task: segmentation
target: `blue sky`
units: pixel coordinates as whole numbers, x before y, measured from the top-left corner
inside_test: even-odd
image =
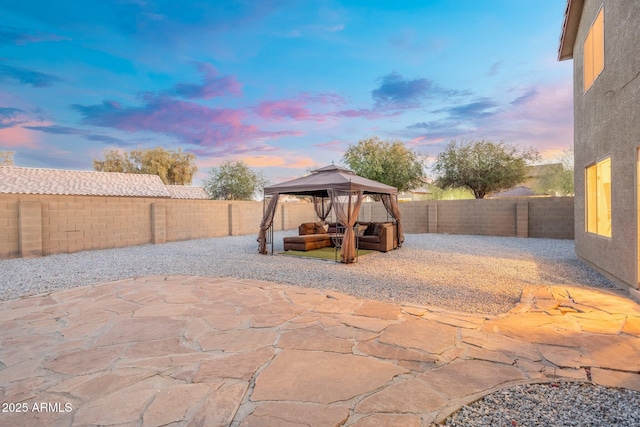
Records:
[[[340,161],[346,148],[369,136],[401,140],[416,151],[433,159],[450,140],[485,138],[538,149],[550,161],[573,143],[572,61],[557,62],[557,50],[566,0],[463,0],[421,1],[255,0],[195,1],[97,0],[69,1],[0,0],[0,150],[14,151],[17,166],[90,170],[104,149],[129,149],[162,146],[171,150],[180,147],[195,154],[200,171],[193,184],[200,184],[211,168],[228,159],[242,159],[274,183],[304,174],[310,168]]]

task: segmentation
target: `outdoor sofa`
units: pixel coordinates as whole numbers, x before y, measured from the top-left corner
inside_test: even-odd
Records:
[[[312,223],[304,223],[299,226],[299,236],[286,237],[283,239],[285,251],[290,250],[307,251],[332,246],[331,238],[329,232],[329,224],[325,224],[321,222]],[[335,225],[333,231],[335,234]]]
[[[299,225],[299,236],[284,237],[284,251],[291,250],[306,251],[333,246],[331,236],[337,232],[338,223],[309,222]],[[355,228],[358,240],[357,244],[359,249],[369,249],[384,252],[397,248],[397,225],[391,222],[358,222]]]
[[[383,252],[387,252],[397,248],[397,227],[395,223],[389,222],[357,222],[357,247],[360,249],[368,249]]]

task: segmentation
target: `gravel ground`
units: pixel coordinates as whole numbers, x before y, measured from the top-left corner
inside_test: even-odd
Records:
[[[445,425],[451,427],[493,427],[536,426],[557,427],[576,426],[585,427],[590,426],[597,427],[608,426],[635,427],[640,425],[640,392],[624,389],[618,389],[592,385],[587,383],[559,383],[523,385],[499,391],[463,408],[448,418]]]
[[[358,297],[438,306],[443,308],[474,313],[495,314],[509,311],[518,301],[523,288],[529,284],[576,284],[597,287],[614,287],[609,281],[576,259],[573,240],[562,240],[428,234],[408,234],[401,250],[362,256],[357,264],[345,265],[333,262],[280,255],[266,256],[257,253],[256,236],[227,237],[47,256],[43,258],[0,260],[0,300],[8,300],[79,286],[145,275],[179,274],[221,276],[267,280],[301,286],[334,290]],[[547,385],[520,386],[498,392],[463,408],[446,421],[449,426],[640,426],[640,395],[636,392],[582,384],[559,384],[555,387]],[[282,252],[282,237],[296,233],[290,232],[275,232],[276,252]]]
[[[565,240],[431,234],[408,234],[402,249],[386,253],[375,253],[361,257],[358,263],[346,265],[329,261],[279,255],[265,256],[257,253],[257,244],[255,235],[196,240],[45,256],[41,258],[0,260],[0,300],[7,300],[90,284],[146,275],[178,274],[220,276],[267,280],[307,287],[329,289],[364,298],[437,306],[452,310],[486,314],[503,313],[512,308],[519,300],[523,287],[529,284],[579,284],[598,287],[613,287],[609,281],[576,259],[573,240]],[[282,237],[295,235],[295,231],[275,232],[275,252],[282,252]]]

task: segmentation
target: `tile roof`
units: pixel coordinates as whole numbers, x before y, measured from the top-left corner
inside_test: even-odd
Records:
[[[210,199],[209,195],[205,191],[203,187],[192,186],[176,185],[166,185],[167,190],[170,194],[171,198],[176,199]]]
[[[113,196],[161,197],[170,198],[171,194],[158,176],[154,175],[88,171],[61,170],[7,166],[0,166],[0,193],[29,194],[78,195]]]

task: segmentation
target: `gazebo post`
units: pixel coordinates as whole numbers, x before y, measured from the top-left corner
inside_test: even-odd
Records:
[[[349,181],[349,187],[348,206],[348,211],[347,209],[348,217],[348,221],[347,227],[351,222],[350,218],[351,216],[351,207],[352,187],[352,182],[350,178]],[[354,239],[354,244],[356,240],[355,233],[352,232],[351,234]],[[356,251],[356,257],[357,255],[357,249]],[[343,257],[343,261],[344,263],[344,259]]]
[[[274,228],[273,219],[271,225],[269,228],[266,232],[265,239],[266,237],[266,244],[271,244],[271,254],[273,254],[274,250]],[[266,211],[266,196],[263,189],[263,218]],[[269,197],[274,197],[273,195]]]
[[[270,228],[268,232],[269,233],[269,237],[271,241],[271,253],[273,256],[274,250],[274,225],[273,220]],[[274,197],[278,197],[279,199],[279,196],[271,196]],[[274,220],[275,218],[275,212],[274,214]]]

